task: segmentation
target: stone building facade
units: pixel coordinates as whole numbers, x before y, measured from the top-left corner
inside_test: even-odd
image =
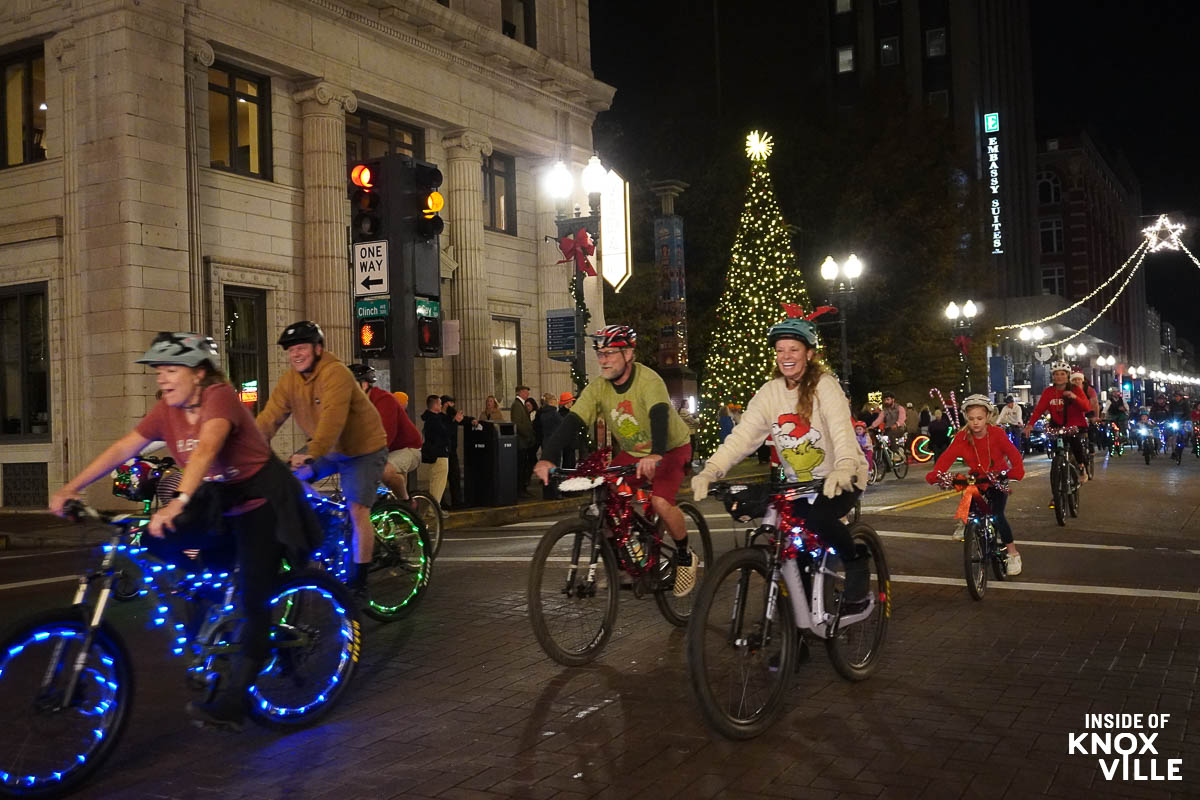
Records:
[[[489,393],[507,407],[516,381],[556,393],[571,387],[567,365],[545,359],[545,311],[569,306],[569,265],[556,265],[554,202],[540,189],[540,175],[559,159],[580,167],[592,155],[591,126],[596,114],[609,106],[614,90],[591,76],[588,0],[10,0],[0,5],[0,76],[4,76],[0,173],[0,348],[4,353],[0,477],[3,506],[32,506],[135,423],[153,402],[153,376],[133,362],[159,330],[202,330],[218,338],[236,386],[259,391],[259,405],[286,367],[274,340],[289,321],[312,318],[324,325],[330,351],[350,360],[352,307],[347,254],[347,167],[350,160],[397,151],[438,164],[445,175],[446,229],[441,238],[443,319],[458,320],[458,355],[418,361],[415,386],[405,388],[418,406],[427,392],[454,393],[467,413],[479,413]],[[287,453],[303,442],[302,434],[284,429],[275,446]],[[591,278],[586,291],[597,323],[603,319],[599,287]]]

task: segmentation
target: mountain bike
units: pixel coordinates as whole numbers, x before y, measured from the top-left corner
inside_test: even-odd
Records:
[[[1121,426],[1116,422],[1109,422],[1105,429],[1108,439],[1108,451],[1110,456],[1121,457],[1124,453],[1125,447],[1127,443],[1121,429]]]
[[[995,528],[995,520],[986,496],[988,490],[994,487],[1007,493],[1010,489],[1004,472],[997,475],[951,474],[939,475],[939,485],[946,489],[954,489],[963,493],[967,507],[963,535],[964,554],[964,570],[967,587],[972,598],[981,602],[986,591],[989,567],[997,581],[1006,579],[1008,567],[1008,555],[1006,545],[1000,541]]]
[[[1146,424],[1139,423],[1136,430],[1140,438],[1139,445],[1139,449],[1144,458],[1146,465],[1149,465],[1152,459],[1157,457],[1159,450],[1161,440],[1158,425],[1153,422]]]
[[[567,494],[591,492],[591,500],[580,509],[579,518],[559,521],[542,538],[534,553],[527,586],[528,612],[535,637],[548,656],[564,666],[579,666],[594,660],[606,644],[616,626],[620,572],[630,576],[635,597],[653,596],[663,617],[674,626],[685,627],[692,612],[696,589],[679,598],[673,594],[676,571],[676,549],[673,538],[663,535],[663,527],[651,507],[649,493],[630,484],[636,473],[636,464],[604,467],[606,452],[602,450],[588,457],[576,470],[556,469],[559,491]],[[707,523],[696,506],[682,501],[677,507],[683,513],[693,559],[698,559],[697,586],[714,557]]]
[[[824,482],[771,484],[761,488],[719,482],[710,488],[711,494],[724,500],[737,521],[761,515],[759,527],[745,532],[745,545],[726,553],[710,568],[699,591],[687,634],[687,658],[691,686],[707,724],[730,739],[749,739],[766,731],[780,711],[791,679],[807,651],[806,639],[824,642],[832,665],[845,680],[862,681],[878,670],[892,604],[889,575],[881,540],[872,528],[860,522],[850,527],[858,555],[868,559],[871,582],[867,609],[846,615],[842,610],[844,571],[840,555],[807,526],[799,505],[817,498]],[[738,497],[747,494],[759,496],[746,502],[749,512],[739,509]]]
[[[1054,510],[1057,523],[1065,527],[1067,515],[1077,518],[1079,509],[1079,491],[1081,483],[1080,467],[1065,445],[1064,436],[1077,435],[1081,429],[1076,426],[1054,427],[1047,425],[1045,431],[1051,442],[1051,457],[1050,478]]]
[[[1184,450],[1186,447],[1189,434],[1189,423],[1173,420],[1167,423],[1167,428],[1172,432],[1167,436],[1170,443],[1171,457],[1176,464],[1181,465]]]
[[[907,434],[902,434],[897,437],[891,437],[887,434],[879,433],[876,437],[874,456],[876,482],[883,480],[889,470],[894,474],[897,479],[902,479],[908,474],[908,463],[906,451]]]
[[[111,525],[115,533],[80,577],[71,606],[29,616],[17,624],[0,643],[0,726],[7,742],[0,749],[0,797],[45,797],[62,795],[81,786],[110,756],[128,722],[135,690],[132,659],[121,635],[105,618],[114,581],[123,566],[140,574],[144,587],[157,595],[152,623],[171,632],[173,654],[184,657],[189,686],[201,702],[210,700],[228,677],[242,650],[240,635],[244,620],[237,574],[205,568],[202,561],[187,565],[161,562],[141,547],[129,545],[132,533],[145,530],[150,518],[144,515],[108,515],[71,500],[66,511],[77,521],[88,519]],[[280,575],[271,599],[270,654],[246,692],[250,718],[264,725],[291,729],[315,722],[338,702],[355,672],[360,650],[360,627],[348,589],[323,572],[302,570]]]

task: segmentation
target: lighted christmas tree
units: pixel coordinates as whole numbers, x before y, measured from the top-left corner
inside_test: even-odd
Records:
[[[712,338],[701,394],[702,426],[699,447],[703,454],[709,454],[716,448],[719,438],[719,411],[727,403],[745,405],[772,373],[773,353],[767,342],[766,334],[770,326],[786,316],[780,304],[785,302],[812,309],[784,220],[774,193],[767,163],[772,147],[771,136],[754,131],[747,138],[746,151],[751,163],[750,179],[726,278],[726,287],[717,308],[718,324]]]

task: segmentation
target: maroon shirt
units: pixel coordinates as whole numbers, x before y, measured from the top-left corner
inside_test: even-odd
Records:
[[[136,432],[147,439],[164,441],[176,462],[185,467],[192,450],[196,449],[202,424],[211,419],[227,419],[232,423],[232,428],[211,466],[205,480],[227,481],[233,483],[243,481],[255,475],[269,459],[272,451],[266,439],[256,426],[254,418],[246,406],[239,402],[232,386],[226,383],[217,383],[204,388],[202,392],[198,419],[194,425],[188,423],[184,409],[170,406],[161,399],[134,428]]]
[[[411,448],[420,449],[422,445],[422,436],[393,394],[373,386],[368,390],[368,397],[379,412],[388,441],[387,448],[389,452],[401,449]]]

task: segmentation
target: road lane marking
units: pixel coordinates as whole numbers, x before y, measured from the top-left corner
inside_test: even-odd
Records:
[[[1129,546],[1109,545],[1082,543],[1032,540],[1023,539],[1018,543],[1022,546],[1028,545],[1037,546],[1088,549],[1131,551],[1136,548]],[[898,538],[937,540],[953,543],[957,545],[962,543],[953,540],[949,534],[936,534],[878,530],[877,535]]]
[[[77,581],[80,577],[77,575],[70,575],[47,578],[4,584],[0,584],[0,591],[59,582],[72,581]]]
[[[88,548],[77,548],[75,549],[59,550],[17,555],[12,555],[0,556],[0,560],[20,559],[59,554],[81,552]]]
[[[546,526],[547,522],[543,520],[544,521],[531,521],[511,523],[494,526],[486,526],[490,529],[493,528],[506,529],[540,527]]]
[[[489,541],[506,541],[522,539],[541,539],[544,535],[515,535],[511,536],[479,537],[443,537],[441,542],[466,542]]]
[[[1015,582],[1007,581],[989,581],[987,587],[1004,590],[1086,594],[1131,597],[1149,597],[1200,601],[1200,592],[1195,592],[1104,586],[1020,582]],[[960,578],[947,578],[935,576],[897,575],[892,574],[889,579],[894,582],[955,586],[962,587],[965,582]]]

